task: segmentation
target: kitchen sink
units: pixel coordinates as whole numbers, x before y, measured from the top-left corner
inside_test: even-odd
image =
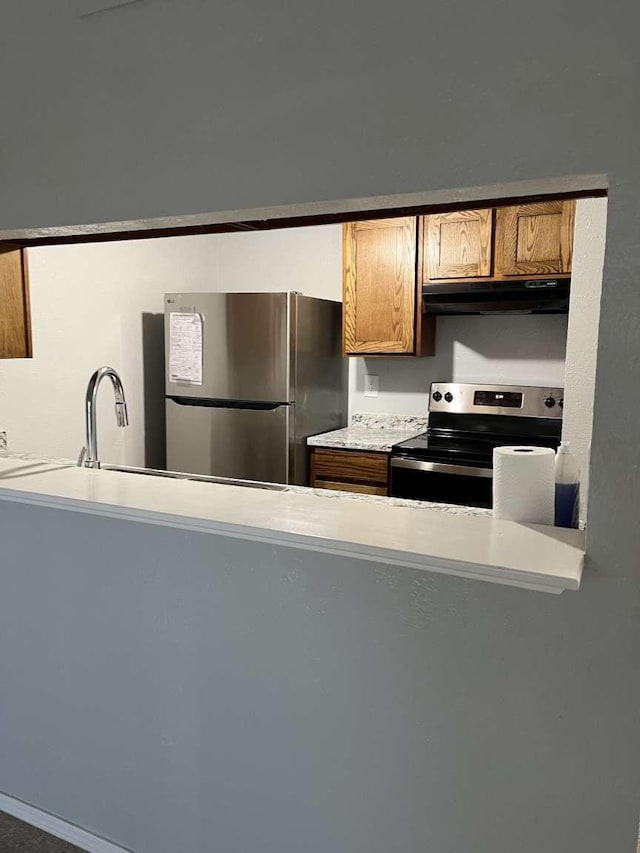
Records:
[[[156,469],[127,466],[121,466],[106,464],[102,464],[101,469],[147,476],[161,477],[180,480],[188,480],[251,488],[256,488],[274,491],[287,491],[287,485],[248,480],[178,472],[174,472]]]

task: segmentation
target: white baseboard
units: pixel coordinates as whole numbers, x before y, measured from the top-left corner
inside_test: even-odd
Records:
[[[27,823],[80,848],[90,853],[132,853],[132,851],[117,845],[35,807],[0,792],[0,810],[5,812]]]

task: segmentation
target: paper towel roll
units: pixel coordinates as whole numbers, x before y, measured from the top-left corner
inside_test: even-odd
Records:
[[[493,450],[493,513],[496,518],[521,522],[554,525],[554,503],[555,487],[554,476],[555,452],[549,448],[514,445],[498,447]]]

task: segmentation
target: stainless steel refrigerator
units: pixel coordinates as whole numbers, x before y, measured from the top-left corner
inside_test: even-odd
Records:
[[[165,371],[167,470],[302,485],[308,484],[308,436],[344,426],[347,420],[347,361],[341,354],[341,303],[286,292],[278,293],[174,293],[165,295]]]

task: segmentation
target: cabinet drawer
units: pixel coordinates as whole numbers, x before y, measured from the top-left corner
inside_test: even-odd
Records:
[[[368,483],[386,486],[388,477],[388,453],[361,452],[320,449],[315,449],[312,456],[312,472],[315,480],[324,480],[333,482],[348,481],[353,481],[357,483]]]
[[[320,479],[316,479],[314,483],[314,487],[323,489],[343,491],[361,494],[384,496],[388,496],[388,491],[387,486],[357,483],[331,481]]]

